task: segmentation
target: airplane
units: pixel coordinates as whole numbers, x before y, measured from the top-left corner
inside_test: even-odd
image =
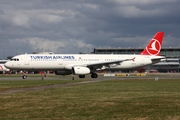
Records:
[[[5,72],[9,72],[11,70],[7,68],[3,65],[9,60],[0,60],[0,72],[4,74]]]
[[[23,54],[15,56],[9,61],[5,63],[5,67],[12,70],[16,70],[35,71],[50,71],[48,70],[54,71],[56,75],[71,75],[69,74],[79,75],[79,78],[85,78],[85,75],[90,74],[92,78],[96,78],[98,77],[97,70],[102,70],[107,68],[116,69],[128,69],[137,68],[141,67],[160,62],[161,60],[165,59],[165,56],[160,56],[160,52],[164,34],[164,32],[157,32],[155,35],[141,53],[137,55],[133,54],[80,54],[29,54]],[[27,79],[27,75],[23,75],[23,79]]]

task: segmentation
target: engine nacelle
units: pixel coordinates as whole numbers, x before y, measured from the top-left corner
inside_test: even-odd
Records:
[[[72,68],[72,70],[73,74],[78,75],[83,75],[90,74],[90,69],[86,67],[80,66],[76,66]]]
[[[55,71],[55,74],[58,75],[68,75],[73,73],[71,72],[73,71],[64,69],[62,70]]]

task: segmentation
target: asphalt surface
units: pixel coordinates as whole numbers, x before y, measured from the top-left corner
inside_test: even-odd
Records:
[[[98,78],[92,78],[89,76],[85,76],[87,77],[83,79],[86,80],[102,80],[121,79],[119,80],[128,79],[143,79],[145,78],[150,79],[154,79],[156,77],[164,79],[170,79],[168,78],[176,79],[180,78],[180,73],[162,73],[146,74],[139,74],[141,73],[135,74],[126,74],[122,73],[122,74],[119,75],[121,76],[107,76],[99,75]],[[0,80],[72,80],[81,79],[77,76],[79,75],[70,76],[72,75],[66,76],[52,75],[48,75],[45,77],[42,75],[26,75],[28,76],[27,79],[22,79],[22,75],[4,75],[6,76],[1,75],[0,78]],[[112,75],[114,74],[110,74],[108,75]],[[123,76],[126,75],[128,76]]]
[[[169,73],[167,74],[149,74],[145,76],[142,73],[142,76],[123,76],[106,76],[101,75],[97,78],[90,78],[90,76],[87,76],[83,82],[75,82],[63,84],[50,85],[46,86],[38,86],[25,88],[21,88],[11,89],[3,91],[0,92],[0,95],[9,94],[17,93],[20,92],[31,91],[40,90],[51,89],[65,87],[77,85],[84,84],[88,84],[92,83],[99,82],[107,80],[129,80],[146,79],[152,79],[156,80],[165,79],[180,79],[180,75],[179,73],[173,74],[169,74]],[[37,77],[30,76],[26,78],[28,79],[22,79],[22,77],[20,76],[14,76],[8,75],[10,76],[5,75],[7,76],[2,76],[0,77],[0,81],[3,80],[43,80],[41,81],[48,80],[74,80],[79,79],[78,76],[56,76],[58,77],[50,76],[46,76],[46,77],[39,75],[37,75]]]

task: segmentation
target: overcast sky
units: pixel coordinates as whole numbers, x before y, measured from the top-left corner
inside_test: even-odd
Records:
[[[15,54],[29,53],[41,51],[51,51],[55,53],[69,53],[92,52],[94,48],[115,48],[122,47],[120,48],[131,47],[135,48],[138,47],[144,47],[154,35],[158,31],[164,31],[165,33],[163,47],[180,47],[180,0],[0,0],[0,58],[3,59],[10,55],[14,56]]]

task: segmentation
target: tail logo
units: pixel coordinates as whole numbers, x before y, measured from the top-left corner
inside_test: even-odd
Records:
[[[150,43],[146,48],[147,52],[151,55],[158,55],[160,53],[161,45],[159,41],[155,39],[152,39]]]

